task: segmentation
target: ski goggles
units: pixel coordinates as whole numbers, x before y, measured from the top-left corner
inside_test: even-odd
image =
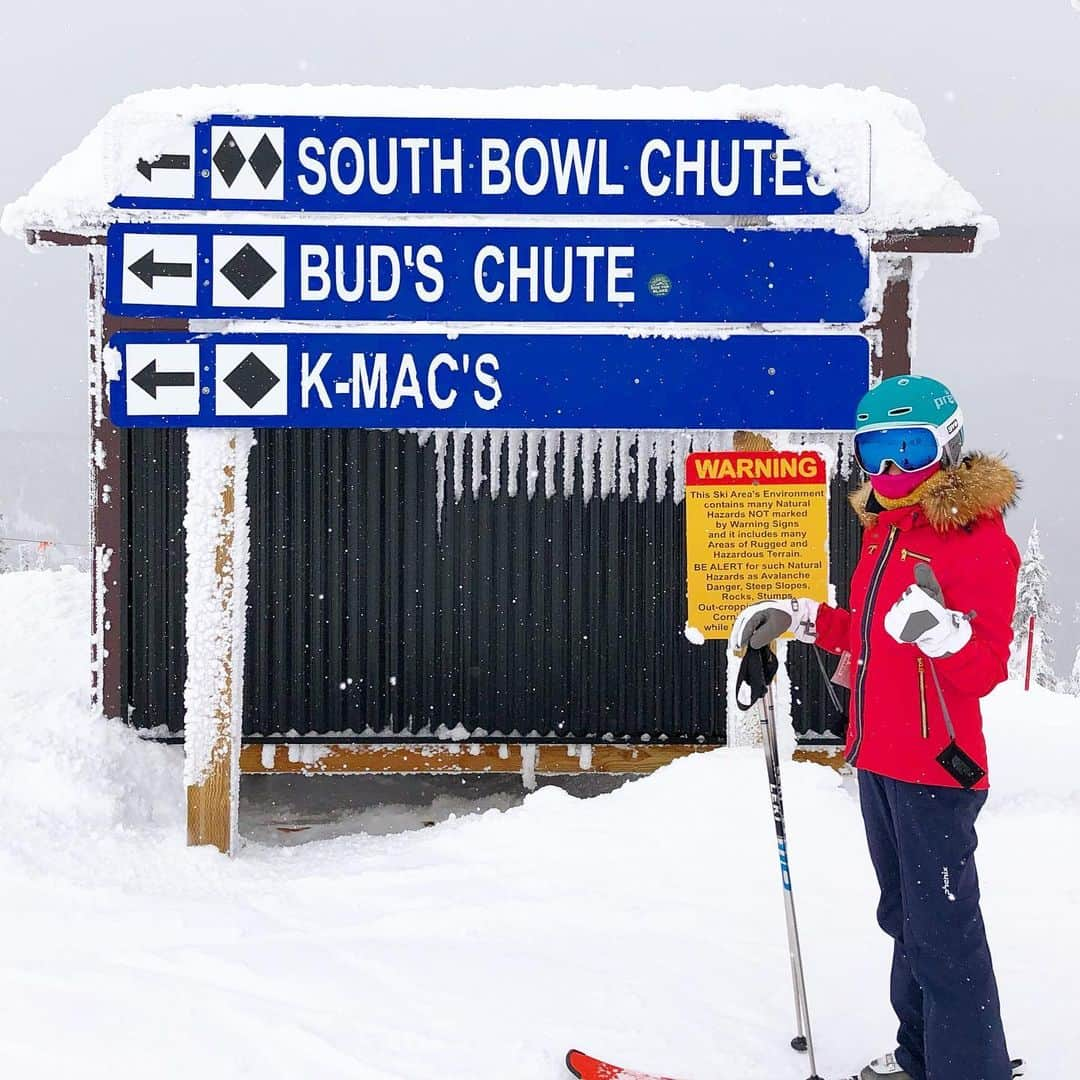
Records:
[[[910,473],[926,469],[941,460],[944,450],[933,428],[920,426],[910,426],[864,431],[856,434],[854,444],[856,460],[866,474],[879,475],[885,472],[889,463],[895,463],[902,471]]]

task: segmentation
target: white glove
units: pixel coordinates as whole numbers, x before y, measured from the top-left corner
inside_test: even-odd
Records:
[[[816,619],[819,602],[809,598],[790,598],[760,602],[745,608],[737,618],[729,639],[729,649],[734,650],[763,647],[791,630],[798,641],[812,644],[816,638]]]
[[[915,644],[926,656],[936,659],[957,653],[970,641],[972,634],[971,623],[963,613],[946,608],[940,600],[917,584],[912,584],[885,616],[884,624],[888,633],[898,642]]]

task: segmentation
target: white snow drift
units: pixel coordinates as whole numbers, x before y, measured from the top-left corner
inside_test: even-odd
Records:
[[[183,847],[181,752],[140,742],[132,732],[89,716],[87,689],[87,577],[65,571],[0,575],[0,993],[6,1075],[23,1078],[309,1077],[360,1080],[558,1080],[565,1048],[574,1043],[611,1058],[694,1080],[802,1080],[807,1064],[788,1049],[792,1011],[780,889],[763,761],[756,751],[716,751],[589,801],[544,787],[512,809],[463,816],[430,829],[388,837],[355,835],[283,848],[248,843],[237,860]],[[1080,879],[1073,853],[1080,825],[1075,763],[1080,757],[1080,708],[1074,700],[1009,685],[988,703],[994,791],[982,822],[981,866],[985,906],[1012,1050],[1032,1060],[1031,1076],[1054,1080],[1071,1074],[1078,1048],[1073,1017]],[[785,774],[793,868],[821,1066],[827,1077],[844,1073],[890,1045],[893,1026],[886,1000],[888,946],[873,922],[875,893],[851,785],[821,767],[788,764]]]

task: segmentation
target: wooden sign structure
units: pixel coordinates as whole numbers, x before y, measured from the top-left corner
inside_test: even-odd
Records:
[[[851,115],[861,117],[840,168],[854,167],[829,190],[783,129],[743,118],[754,113],[755,92],[668,93],[644,110],[683,119],[641,119],[637,92],[624,94],[626,118],[605,120],[611,100],[587,89],[573,92],[573,119],[535,121],[552,114],[550,89],[522,92],[526,122],[505,118],[503,93],[429,91],[445,119],[380,115],[387,102],[406,115],[414,106],[408,93],[357,88],[300,88],[288,98],[304,116],[277,116],[279,97],[263,88],[237,88],[222,114],[212,112],[202,92],[179,91],[164,111],[156,100],[133,114],[129,103],[111,113],[105,128],[123,144],[116,161],[101,160],[99,141],[87,141],[5,216],[5,228],[31,244],[84,247],[90,262],[90,372],[93,577],[93,703],[106,716],[132,721],[130,622],[137,620],[133,538],[141,511],[132,486],[152,442],[124,429],[117,390],[135,336],[191,335],[204,280],[170,231],[207,242],[208,271],[228,309],[259,333],[280,328],[254,325],[286,310],[295,269],[277,261],[265,230],[380,211],[444,213],[443,224],[478,228],[477,214],[502,214],[501,227],[520,224],[519,214],[562,214],[574,228],[598,228],[613,215],[708,221],[783,233],[811,227],[802,215],[815,215],[826,232],[840,219],[861,232],[860,249],[872,268],[866,306],[825,327],[820,312],[784,311],[779,318],[733,330],[793,342],[806,333],[861,336],[869,344],[868,378],[910,371],[913,259],[928,253],[971,253],[983,222],[975,204],[943,200],[944,174],[928,157],[900,198],[886,185],[870,200],[870,122],[892,132],[903,126],[880,102],[848,91],[839,105],[831,91],[809,92],[823,130]],[[269,385],[270,360],[263,354],[226,367],[148,359],[131,373],[132,397],[159,401],[156,417],[167,428],[170,414],[216,416],[215,430],[189,430],[185,724],[190,841],[235,852],[238,778],[241,771],[518,771],[530,773],[646,768],[707,745],[600,746],[576,757],[568,744],[497,746],[478,735],[465,743],[400,746],[383,737],[351,745],[333,728],[315,763],[295,756],[283,737],[249,742],[241,754],[248,527],[244,490],[252,427],[284,392]],[[805,575],[791,576],[789,550],[764,547],[761,556],[786,565],[785,578],[753,577],[737,548],[733,558],[704,506],[719,495],[753,512],[782,488],[759,482],[718,488],[719,475],[687,484],[687,513],[703,540],[691,557],[691,578],[701,611],[689,620],[708,636],[723,637],[738,606],[781,590],[825,597],[825,552],[806,523],[825,506],[815,495],[801,525]],[[832,416],[799,422],[777,419],[777,406],[797,383],[779,364],[767,365],[769,416],[759,424],[740,401],[739,427],[838,431]],[[739,185],[728,174],[694,185],[689,171],[698,136],[723,139],[742,154]],[[641,303],[668,314],[694,282],[665,265],[636,268]],[[396,191],[375,190],[376,172],[356,155],[374,140],[382,153],[394,145],[428,146],[419,159],[401,160]],[[876,138],[873,169],[889,175],[905,166],[906,138]],[[696,426],[715,430],[726,396],[700,397]],[[596,167],[572,187],[560,180],[571,150]],[[739,564],[744,594],[708,578],[727,560]],[[143,126],[158,113],[170,136],[142,147]],[[162,243],[127,252],[124,236],[160,230]],[[106,268],[119,260],[122,283],[106,295]],[[771,273],[749,275],[746,288],[773,289]],[[562,163],[539,161],[547,146],[558,149]],[[776,108],[771,90],[758,96],[771,116]],[[142,418],[155,410],[145,401],[130,412]],[[793,117],[808,92],[792,94]],[[706,311],[705,324],[733,315]],[[86,191],[119,192],[104,202]],[[651,333],[673,332],[665,318]]]
[[[828,469],[822,456],[816,452],[734,451],[692,453],[686,461],[686,505],[688,628],[706,639],[728,639],[735,618],[746,606],[770,598],[808,596],[824,602],[828,597]]]

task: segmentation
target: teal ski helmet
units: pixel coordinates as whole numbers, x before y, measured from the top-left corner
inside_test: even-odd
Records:
[[[883,472],[891,461],[910,473],[941,461],[953,466],[960,460],[964,435],[962,413],[951,391],[938,380],[925,376],[903,375],[886,379],[863,396],[856,409],[855,450],[860,466],[871,475]]]

